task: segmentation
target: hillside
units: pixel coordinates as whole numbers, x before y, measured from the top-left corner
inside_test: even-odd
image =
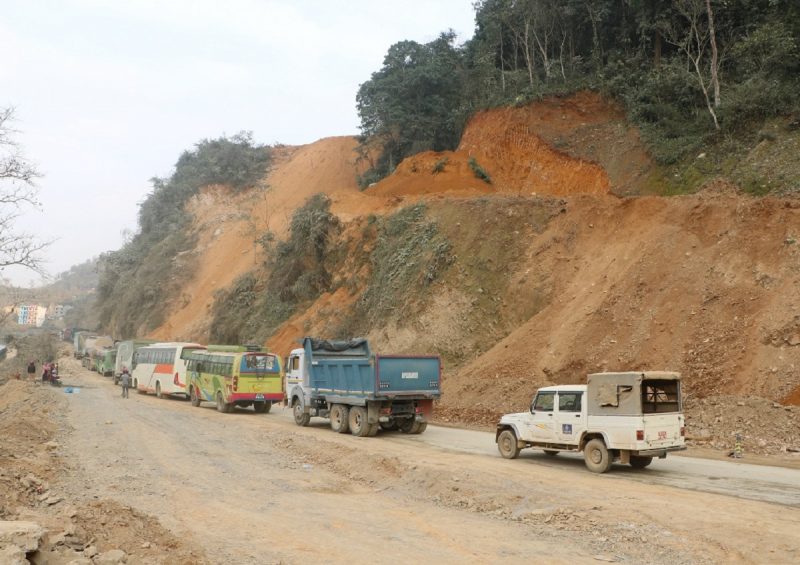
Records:
[[[524,409],[537,386],[578,381],[594,370],[656,369],[680,370],[685,375],[688,403],[706,397],[723,404],[755,396],[778,402],[799,402],[800,324],[797,319],[800,203],[790,198],[757,198],[742,194],[727,180],[711,182],[695,195],[671,197],[619,197],[630,192],[641,193],[660,173],[617,108],[598,96],[584,93],[569,98],[549,100],[519,108],[484,111],[469,123],[457,152],[416,155],[400,164],[396,173],[361,193],[355,183],[355,139],[326,139],[307,146],[282,149],[267,180],[269,191],[230,196],[223,188],[209,189],[190,203],[199,243],[194,252],[201,268],[184,290],[184,299],[153,336],[208,341],[215,293],[245,273],[270,268],[251,235],[266,226],[280,238],[286,237],[292,213],[314,193],[324,191],[342,225],[333,244],[330,290],[300,305],[268,340],[269,347],[285,354],[302,335],[367,335],[379,351],[440,353],[445,360],[444,396],[438,413],[446,420],[490,424],[499,412]],[[491,185],[477,178],[466,162],[473,156],[492,177]],[[400,235],[387,238],[390,226],[399,223]],[[446,157],[444,169],[435,174],[431,167]]]

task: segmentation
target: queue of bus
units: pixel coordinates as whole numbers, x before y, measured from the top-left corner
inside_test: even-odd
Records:
[[[259,346],[204,345],[197,343],[175,342],[156,342],[149,340],[137,340],[117,341],[114,346],[101,349],[86,348],[85,343],[93,344],[98,340],[88,332],[77,332],[74,338],[76,356],[82,359],[84,365],[106,376],[113,376],[115,385],[126,367],[130,372],[131,387],[141,394],[153,393],[159,398],[174,396],[190,399],[195,407],[204,402],[213,402],[220,412],[229,413],[234,407],[251,408],[257,413],[268,413],[274,403],[283,401],[284,395],[281,358],[276,354],[260,350]]]

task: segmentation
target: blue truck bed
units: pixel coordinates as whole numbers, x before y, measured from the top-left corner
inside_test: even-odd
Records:
[[[308,365],[310,385],[314,395],[343,398],[347,397],[365,400],[414,398],[423,399],[437,399],[440,395],[441,362],[438,356],[389,356],[373,355],[366,340],[356,340],[331,346],[329,342],[320,342],[306,338],[304,345],[306,359],[311,361]]]

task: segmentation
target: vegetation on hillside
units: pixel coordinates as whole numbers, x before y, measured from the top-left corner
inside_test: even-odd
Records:
[[[231,288],[219,291],[215,300],[210,336],[211,341],[223,343],[263,343],[274,330],[297,310],[299,305],[307,304],[331,288],[331,273],[341,256],[336,249],[336,236],[339,232],[339,220],[330,210],[330,200],[323,194],[315,194],[293,214],[288,239],[274,244],[270,233],[260,239],[267,252],[266,263],[256,270],[240,277]]]
[[[384,149],[361,179],[367,184],[391,173],[402,159],[421,150],[455,149],[467,118],[478,109],[507,104],[519,104],[547,95],[567,94],[582,89],[598,90],[623,102],[631,120],[637,125],[657,162],[672,166],[710,146],[724,147],[720,154],[731,154],[731,137],[756,141],[765,119],[800,111],[800,4],[793,0],[674,0],[668,3],[655,0],[481,0],[476,3],[476,35],[463,45],[456,45],[451,31],[426,44],[403,40],[390,47],[381,69],[361,86],[356,100],[365,142],[381,141]]]
[[[184,207],[188,200],[206,186],[214,184],[225,185],[236,191],[247,189],[257,184],[266,173],[270,165],[271,153],[268,147],[255,144],[248,132],[233,136],[199,141],[193,150],[184,152],[179,159],[170,178],[152,178],[153,190],[141,205],[139,212],[139,230],[120,250],[101,255],[97,305],[101,326],[119,337],[141,335],[161,324],[168,310],[169,299],[179,293],[182,285],[192,275],[194,266],[189,250],[193,248],[194,236],[189,229],[190,218]]]

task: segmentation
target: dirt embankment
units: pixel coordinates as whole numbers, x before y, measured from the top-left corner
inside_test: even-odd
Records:
[[[479,112],[469,123],[457,152],[423,153],[401,163],[396,173],[362,193],[356,186],[356,140],[336,137],[298,148],[284,148],[267,180],[270,190],[232,198],[223,191],[210,191],[192,203],[201,242],[197,252],[201,268],[166,324],[155,333],[156,337],[205,340],[214,293],[263,260],[253,236],[268,229],[280,237],[285,233],[293,211],[315,192],[327,192],[344,227],[343,237],[357,238],[369,215],[388,213],[417,200],[426,200],[429,215],[452,244],[452,264],[434,285],[420,285],[400,310],[368,333],[376,350],[441,352],[447,360],[442,416],[468,423],[489,422],[500,412],[525,408],[533,392],[541,385],[581,381],[588,372],[605,370],[674,369],[684,373],[688,398],[762,396],[767,402],[800,403],[800,330],[797,259],[800,218],[796,199],[748,198],[722,179],[693,196],[622,198],[618,195],[645,193],[659,173],[619,108],[593,93],[580,94],[518,107]],[[364,289],[342,286],[291,318],[268,343],[284,354],[303,333],[332,331],[332,321],[350,308]],[[468,162],[472,157],[492,177],[491,185],[476,177]],[[346,273],[333,273],[333,280],[354,279]],[[369,270],[369,264],[346,267]]]
[[[81,500],[69,493],[75,489],[65,483],[66,472],[74,463],[63,456],[63,438],[66,433],[63,416],[66,408],[63,389],[20,380],[11,380],[0,387],[0,519],[2,533],[14,528],[24,533],[17,537],[19,544],[6,545],[7,538],[0,535],[0,563],[25,563],[25,557],[38,565],[63,565],[71,563],[92,563],[193,564],[206,562],[202,552],[190,549],[152,517],[108,499]]]

